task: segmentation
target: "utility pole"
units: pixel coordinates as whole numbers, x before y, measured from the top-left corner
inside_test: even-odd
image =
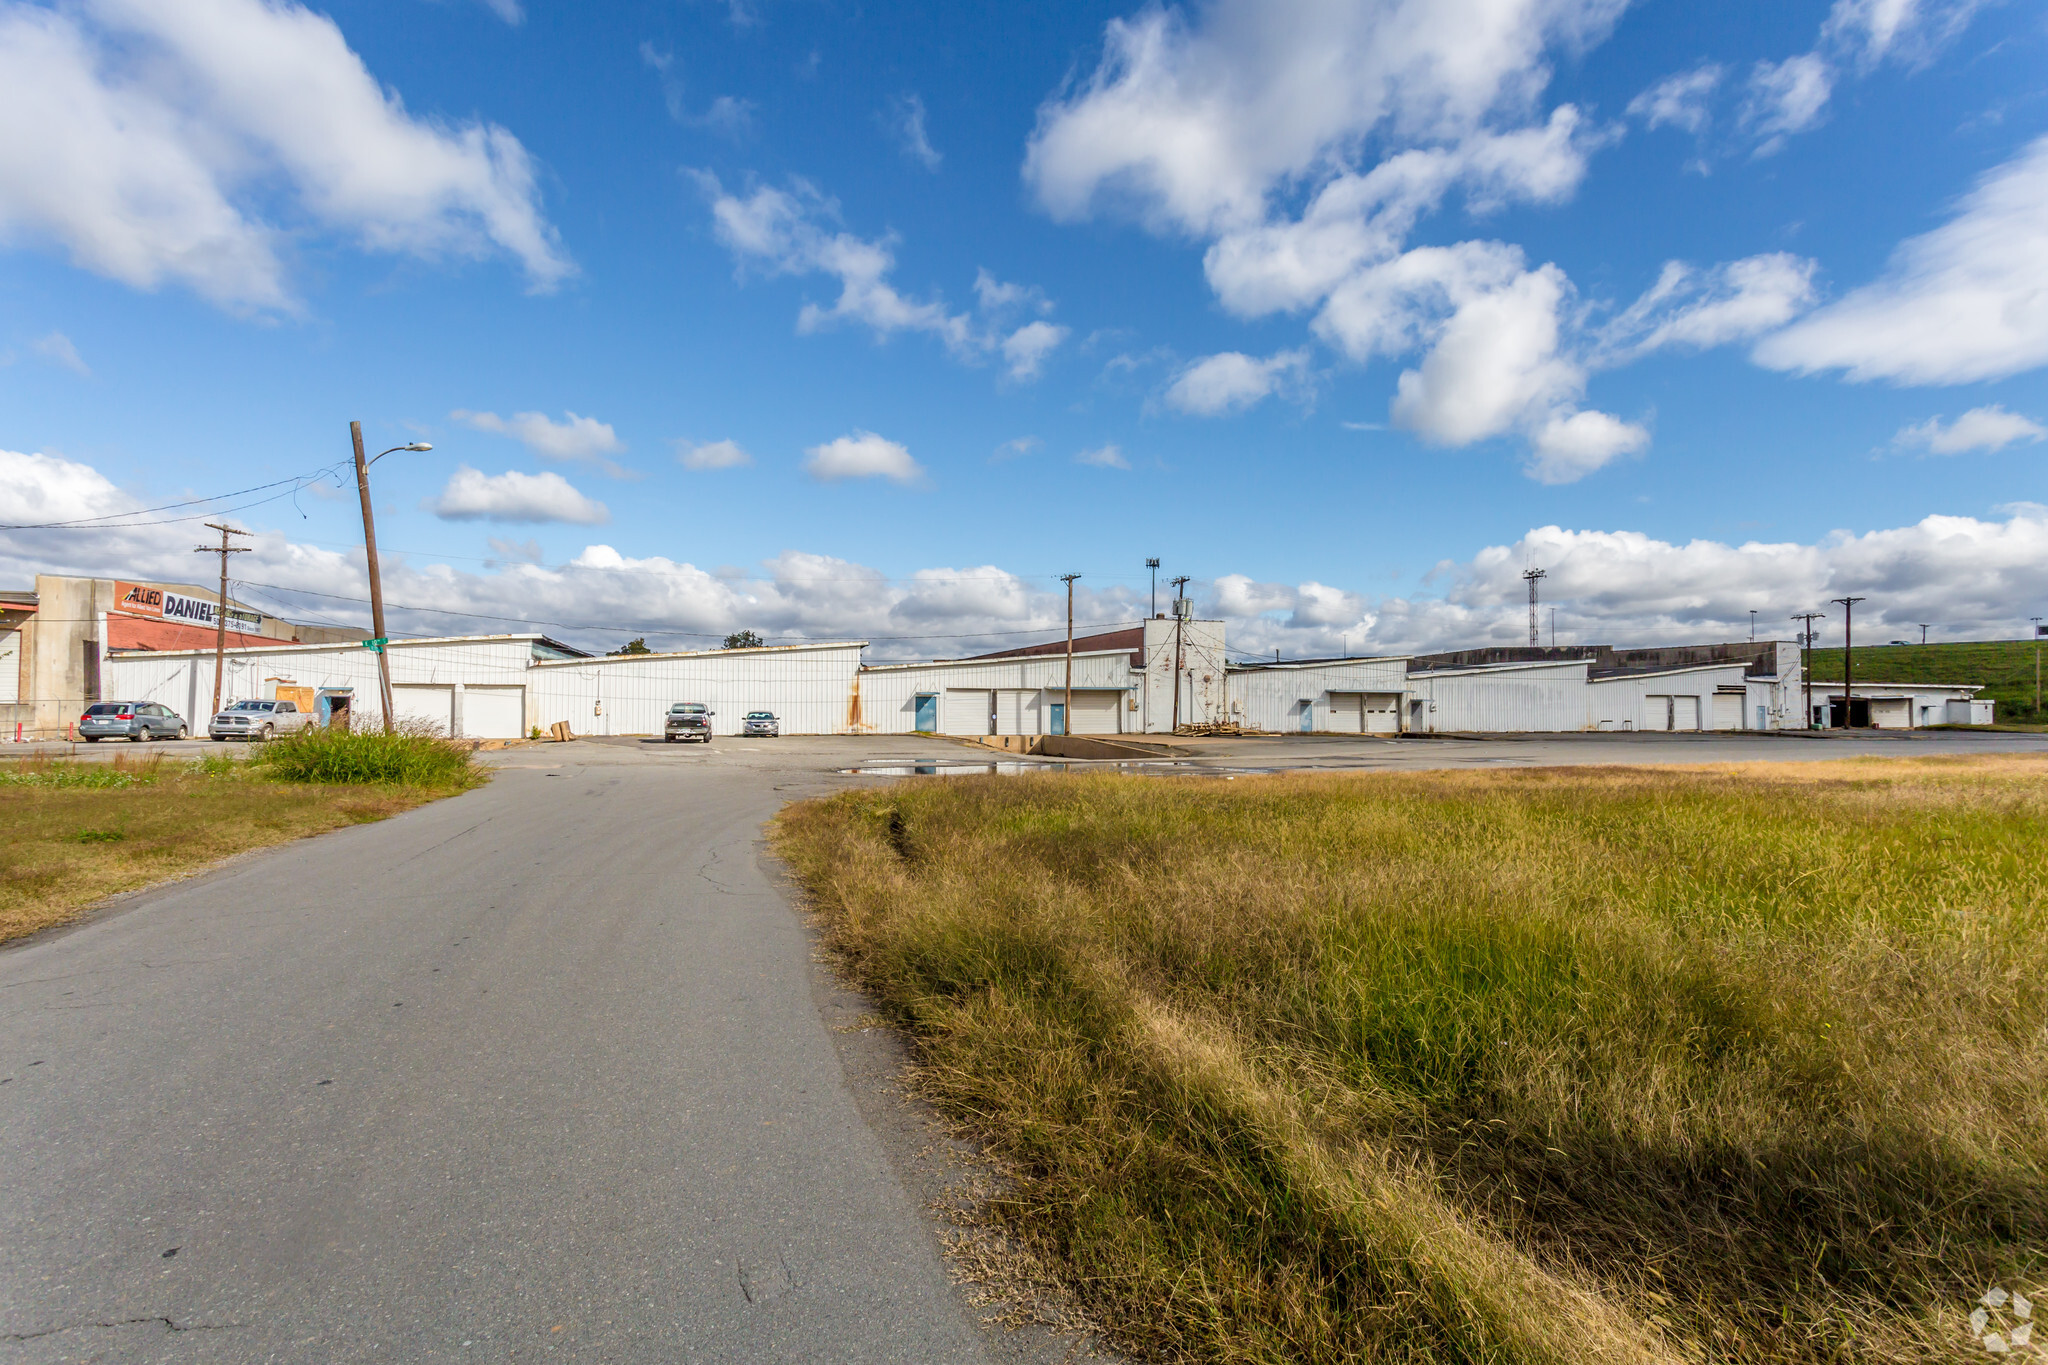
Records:
[[[1063,706],[1062,735],[1073,734],[1073,714],[1071,705],[1074,649],[1074,581],[1081,575],[1076,572],[1058,576],[1067,586],[1067,629],[1065,683],[1065,694]]]
[[[1853,618],[1853,604],[1867,599],[1861,597],[1847,597],[1829,600],[1845,606],[1844,688],[1844,709],[1845,728],[1853,728],[1853,662],[1852,658],[1853,642],[1852,632]]]
[[[1546,576],[1546,571],[1539,568],[1530,568],[1522,576],[1528,583],[1529,619],[1529,645],[1534,648],[1540,645],[1538,621],[1538,582]]]
[[[1927,642],[1927,632],[1929,628],[1929,623],[1917,623],[1922,632],[1922,639],[1920,643],[1924,647]]]
[[[220,588],[216,614],[217,637],[216,668],[211,716],[220,710],[223,679],[225,642],[228,601],[228,558],[230,554],[250,552],[251,547],[234,547],[230,545],[229,536],[246,536],[250,534],[220,523],[206,523],[207,528],[221,532],[221,543],[218,547],[206,546],[196,547],[195,553],[220,555]]]
[[[1825,613],[1810,612],[1801,614],[1794,614],[1790,619],[1801,620],[1805,625],[1802,655],[1802,667],[1806,725],[1808,729],[1816,728],[1813,720],[1811,671],[1810,658],[1814,636],[1813,622],[1824,617]]]
[[[1151,586],[1150,591],[1150,611],[1148,619],[1156,618],[1156,596],[1157,572],[1161,563],[1160,559],[1156,557],[1149,557],[1144,561],[1150,573]]]
[[[1750,641],[1754,643],[1756,636],[1756,627],[1757,609],[1749,609],[1749,614],[1751,618],[1750,625]]]
[[[1553,606],[1550,610],[1550,647],[1554,650],[1556,646],[1555,634],[1556,616],[1556,608]]]
[[[1185,596],[1185,585],[1190,579],[1185,575],[1170,580],[1176,591],[1175,618],[1176,624],[1173,682],[1172,729],[1177,734],[1179,724],[1180,706],[1181,674],[1184,667],[1184,646]]]
[[[2041,624],[2044,618],[2034,617],[2030,619],[2035,628],[2036,658],[2036,720],[2038,721],[2042,705],[2041,647],[2040,640],[2042,633]]]
[[[367,566],[371,596],[374,640],[366,643],[377,653],[384,729],[387,734],[393,732],[393,698],[388,659],[388,639],[385,626],[381,589],[381,576],[375,538],[368,470],[369,465],[395,451],[425,452],[432,449],[431,443],[414,442],[388,449],[366,461],[360,422],[352,421],[350,425],[364,528]]]

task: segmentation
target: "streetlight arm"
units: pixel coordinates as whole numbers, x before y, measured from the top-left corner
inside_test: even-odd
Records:
[[[372,465],[378,460],[391,453],[399,451],[422,452],[430,451],[433,447],[430,443],[416,442],[390,448],[369,459],[365,465]]]

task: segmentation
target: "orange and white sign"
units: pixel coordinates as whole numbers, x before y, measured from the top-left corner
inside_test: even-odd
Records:
[[[129,614],[210,628],[216,626],[216,604],[209,600],[192,598],[154,586],[116,580],[117,610]],[[261,616],[231,607],[226,612],[228,626],[240,632],[253,633],[261,630]]]

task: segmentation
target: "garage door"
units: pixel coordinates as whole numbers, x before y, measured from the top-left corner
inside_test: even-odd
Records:
[[[956,735],[985,735],[993,733],[994,694],[992,690],[978,689],[947,689],[942,704],[941,733]]]
[[[1070,733],[1081,735],[1113,735],[1119,733],[1120,708],[1123,696],[1121,692],[1093,690],[1089,691],[1077,690],[1072,695],[1072,711]],[[1063,690],[1051,694],[1057,699],[1063,699],[1065,694]]]
[[[1363,719],[1365,732],[1377,734],[1399,733],[1399,708],[1402,697],[1397,693],[1377,694],[1365,694],[1363,698]]]
[[[1745,696],[1741,693],[1717,693],[1712,698],[1713,717],[1712,728],[1716,730],[1743,730]]]
[[[503,739],[520,738],[526,733],[524,721],[524,687],[465,687],[462,730],[466,738]]]
[[[1673,718],[1672,729],[1680,731],[1696,731],[1700,729],[1699,701],[1698,696],[1675,696],[1673,700]]]
[[[1355,693],[1331,693],[1327,725],[1328,730],[1340,733],[1359,733],[1363,730],[1362,713],[1362,697]]]
[[[394,685],[393,693],[395,719],[400,725],[416,726],[444,737],[452,732],[453,714],[453,686]]]

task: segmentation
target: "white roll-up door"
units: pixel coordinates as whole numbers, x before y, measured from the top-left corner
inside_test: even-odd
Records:
[[[526,732],[524,717],[524,688],[517,686],[469,686],[464,689],[462,726],[465,738],[500,739],[521,738]]]
[[[0,629],[0,704],[12,704],[19,700],[20,667],[22,662],[21,633],[18,629]]]
[[[1674,696],[1673,701],[1673,718],[1672,729],[1679,731],[1696,731],[1700,729],[1700,717],[1699,698],[1695,696]]]
[[[399,723],[417,725],[443,736],[453,733],[453,686],[393,685],[394,719]]]
[[[1399,733],[1401,695],[1397,693],[1371,693],[1363,696],[1363,720],[1365,733],[1382,734]]]
[[[1361,695],[1356,693],[1334,693],[1329,693],[1329,707],[1326,729],[1340,733],[1361,733],[1363,728]]]
[[[986,689],[947,689],[942,699],[941,732],[954,735],[985,735],[993,733],[994,691]]]
[[[1716,692],[1712,701],[1712,728],[1716,730],[1739,730],[1744,728],[1744,715],[1745,695],[1740,693],[1724,693]]]
[[[1078,735],[1113,735],[1119,733],[1120,711],[1123,696],[1121,692],[1094,690],[1075,690],[1072,699],[1073,713],[1069,732]],[[1064,697],[1063,691],[1051,694],[1058,698]]]

